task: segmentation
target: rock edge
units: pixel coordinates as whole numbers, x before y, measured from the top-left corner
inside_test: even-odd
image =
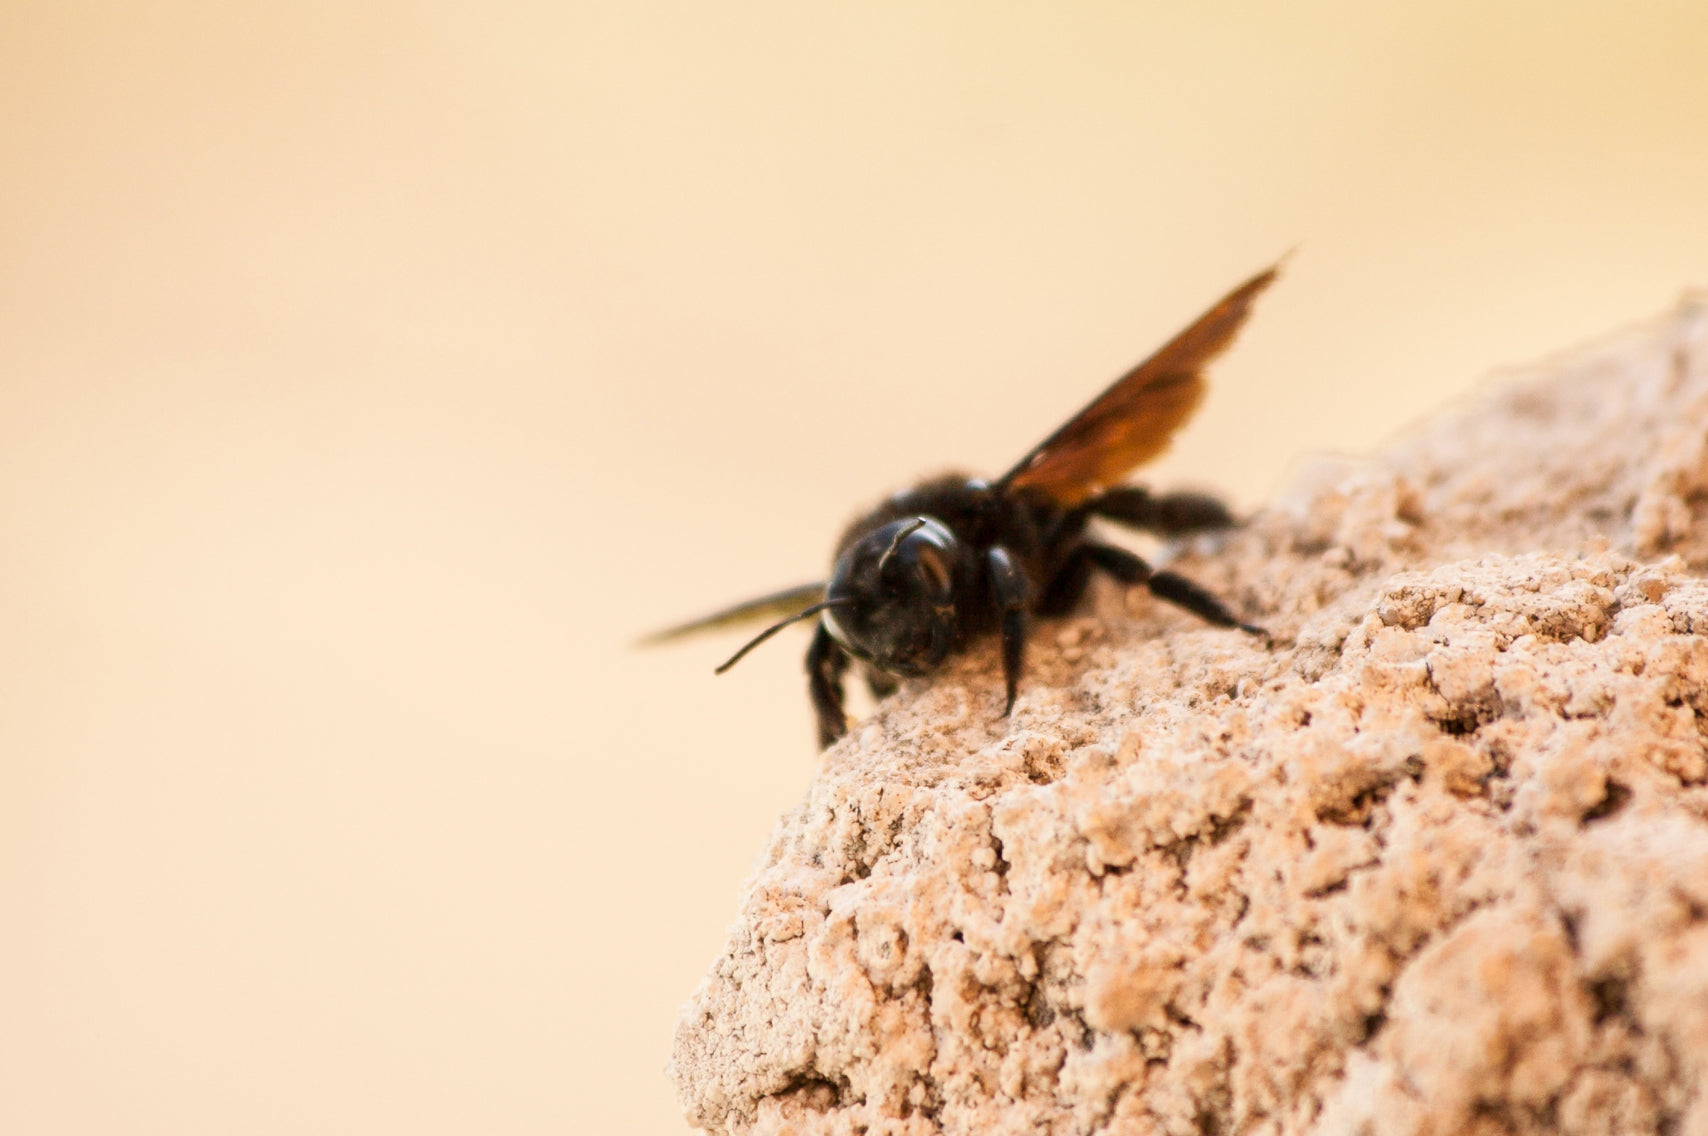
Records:
[[[1369,461],[1321,464],[1239,535],[1178,564],[1277,632],[1275,650],[1109,589],[1092,614],[1042,629],[1012,722],[1000,722],[994,651],[975,654],[928,683],[910,684],[829,754],[802,804],[784,817],[747,891],[728,948],[683,1013],[671,1067],[691,1123],[718,1134],[1158,1133],[1708,1133],[1708,691],[1708,301],[1690,300],[1665,319],[1559,358],[1446,414]]]

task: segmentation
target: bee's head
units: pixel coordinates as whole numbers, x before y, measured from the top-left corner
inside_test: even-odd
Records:
[[[828,606],[822,617],[827,630],[848,652],[886,671],[904,675],[921,675],[940,664],[953,645],[956,619],[954,578],[959,549],[955,536],[940,522],[928,516],[914,516],[883,525],[849,546],[838,558],[826,593]]]

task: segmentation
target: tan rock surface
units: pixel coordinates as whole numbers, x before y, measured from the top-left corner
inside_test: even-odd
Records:
[[[1708,1136],[1708,581],[1708,307],[1697,302],[1660,322],[1563,357],[1444,416],[1372,461],[1322,464],[1240,534],[1182,565],[1278,633],[1275,649],[1109,588],[1091,615],[1042,628],[1012,721],[1001,720],[994,650],[980,651],[930,682],[911,683],[828,755],[804,802],[784,818],[746,894],[728,949],[684,1013],[671,1066],[691,1121],[715,1133],[1674,1133]]]

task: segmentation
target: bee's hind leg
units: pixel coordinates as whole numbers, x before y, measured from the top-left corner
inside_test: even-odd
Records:
[[[1120,524],[1170,538],[1233,528],[1239,523],[1223,502],[1208,494],[1188,491],[1154,494],[1140,486],[1122,486],[1107,491],[1083,505],[1084,511]]]

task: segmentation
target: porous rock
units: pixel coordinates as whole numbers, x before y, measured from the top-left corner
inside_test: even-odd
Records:
[[[1206,627],[1139,594],[1098,593],[1090,614],[1040,628],[1013,719],[1001,720],[995,650],[977,651],[928,682],[909,683],[829,753],[802,803],[785,816],[749,885],[727,949],[683,1014],[671,1068],[691,1122],[713,1133],[821,1134],[1650,1133],[1708,1134],[1708,580],[1708,304],[1689,301],[1666,319],[1548,362],[1449,412],[1371,460],[1320,464],[1241,532],[1176,564],[1264,622],[1276,643]]]

